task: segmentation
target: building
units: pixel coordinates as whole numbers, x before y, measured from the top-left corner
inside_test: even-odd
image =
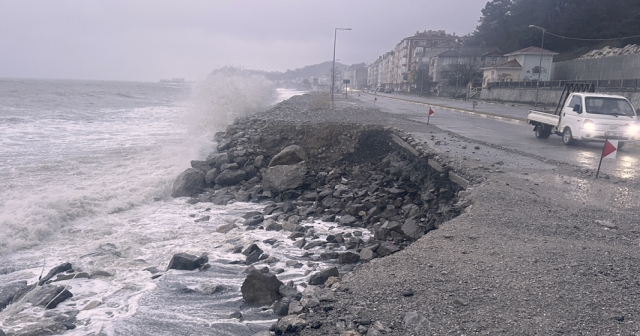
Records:
[[[513,59],[505,63],[493,66],[481,68],[484,72],[482,86],[485,87],[491,82],[502,82],[521,81],[522,66],[520,64],[517,60]]]
[[[553,57],[558,54],[558,53],[537,47],[530,47],[518,50],[505,55],[507,56],[509,61],[516,60],[522,67],[520,80],[523,81],[534,81],[532,80],[548,81],[552,79],[551,72],[553,61]],[[540,64],[542,64],[542,68],[540,68]]]
[[[415,61],[419,61],[428,50],[440,46],[451,47],[459,42],[459,37],[451,34],[446,34],[444,30],[426,30],[422,32],[418,31],[412,36],[404,38],[397,44],[394,50],[395,57],[393,65],[394,69],[389,83],[394,90],[403,91],[410,91],[415,85],[419,68],[419,64]]]
[[[363,65],[356,65],[358,66],[353,66],[348,69],[348,78],[350,81],[349,87],[353,89],[359,89],[359,90],[367,88],[368,84],[368,68]]]
[[[408,91],[416,87],[416,81],[420,78],[424,78],[424,70],[428,63],[427,61],[422,62],[424,57],[434,50],[438,50],[440,52],[452,47],[458,43],[460,38],[450,34],[446,34],[444,30],[426,30],[421,32],[417,30],[414,35],[404,38],[396,45],[394,49],[381,56],[369,66],[367,84],[370,89],[380,89]]]
[[[508,58],[502,55],[499,49],[495,47],[469,47],[461,46],[459,48],[448,50],[430,58],[429,73],[430,80],[436,83],[445,85],[445,82],[451,82],[459,79],[463,81],[468,81],[475,78],[482,78],[482,71],[479,69],[507,62]]]

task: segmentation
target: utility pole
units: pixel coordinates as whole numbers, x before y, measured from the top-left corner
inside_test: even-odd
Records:
[[[538,104],[539,94],[539,88],[541,79],[542,67],[542,59],[543,55],[544,39],[545,32],[546,30],[544,28],[533,25],[529,25],[529,28],[533,28],[540,29],[542,32],[542,38],[540,52],[540,56],[538,74],[538,78],[536,90],[535,106],[539,105]]]
[[[334,33],[334,43],[333,54],[332,71],[332,75],[331,80],[332,78],[331,87],[331,102],[333,106],[334,97],[335,77],[335,58],[336,48],[337,30],[351,30],[351,28],[335,28]]]

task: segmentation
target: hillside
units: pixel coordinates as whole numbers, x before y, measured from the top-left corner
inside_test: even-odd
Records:
[[[545,28],[550,34],[545,34],[544,48],[561,53],[555,60],[563,60],[575,58],[591,50],[606,46],[615,47],[623,47],[628,44],[640,43],[640,37],[625,39],[618,38],[640,35],[640,1],[634,0],[491,0],[486,4],[476,30],[470,37],[470,44],[496,46],[505,52],[509,52],[531,46],[540,46],[542,34],[540,29],[529,28],[529,24]],[[551,34],[581,39],[564,39]],[[597,39],[614,39],[605,41]]]

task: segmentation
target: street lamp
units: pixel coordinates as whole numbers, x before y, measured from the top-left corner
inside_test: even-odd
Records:
[[[334,33],[334,41],[333,58],[332,69],[331,96],[331,101],[333,105],[334,95],[335,75],[335,56],[336,46],[337,30],[351,30],[351,28],[335,28]]]
[[[529,28],[533,28],[540,29],[542,32],[542,38],[540,52],[540,59],[538,75],[538,80],[537,84],[536,93],[535,106],[538,106],[539,88],[541,78],[542,66],[543,49],[544,43],[544,35],[546,30],[544,28],[534,25],[529,25]]]

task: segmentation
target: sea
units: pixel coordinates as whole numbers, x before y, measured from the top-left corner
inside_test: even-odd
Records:
[[[233,246],[257,243],[267,253],[281,261],[268,267],[286,269],[277,277],[284,282],[302,283],[309,273],[329,265],[304,260],[304,250],[296,248],[284,232],[236,229],[225,234],[216,232],[218,226],[229,223],[242,224],[244,213],[262,210],[266,204],[238,203],[222,206],[209,203],[187,204],[185,198],[170,198],[171,186],[176,177],[190,165],[190,160],[204,159],[216,147],[212,134],[223,129],[237,118],[266,111],[276,103],[303,92],[278,88],[261,76],[228,73],[212,76],[195,84],[41,79],[0,79],[0,286],[23,280],[33,283],[52,268],[69,261],[76,272],[106,272],[112,275],[59,281],[52,283],[64,286],[74,295],[51,311],[75,315],[74,327],[64,335],[249,335],[269,327],[277,318],[268,308],[245,306],[240,290],[247,268],[242,254],[232,253]],[[51,323],[52,312],[19,300],[0,312],[0,328],[8,334],[35,330]],[[181,252],[199,255],[207,253],[212,267],[206,271],[165,271],[172,256]],[[328,223],[314,222],[318,236],[328,235],[333,227]],[[285,266],[286,260],[301,260],[294,268]],[[267,238],[278,239],[274,245],[262,243]],[[195,221],[206,216],[211,218],[206,221]]]

